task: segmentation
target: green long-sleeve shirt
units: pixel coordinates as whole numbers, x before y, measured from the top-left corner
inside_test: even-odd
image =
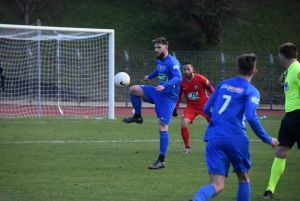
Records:
[[[298,61],[294,61],[288,68],[287,71],[287,76],[285,79],[284,87],[285,97],[285,110],[286,112],[290,112],[296,110],[300,110],[300,64]]]

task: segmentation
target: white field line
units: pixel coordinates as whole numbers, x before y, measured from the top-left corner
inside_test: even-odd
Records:
[[[45,124],[50,122],[45,121],[41,121],[23,122],[17,122],[19,121],[13,122],[6,122],[4,121],[0,123],[3,124]],[[92,123],[99,123],[99,121],[107,123],[114,123],[120,120],[109,120],[104,119],[100,120],[94,120],[90,121],[88,120],[85,122]],[[274,122],[278,123],[278,121],[276,120],[263,119],[259,121],[264,121],[266,123],[274,123]],[[77,124],[77,123],[81,123],[84,121],[78,121],[74,120],[76,121],[68,121],[68,123],[72,123]],[[148,120],[147,123],[156,123],[159,121],[153,120]],[[196,123],[208,125],[206,121],[201,121]],[[55,122],[51,122],[51,124],[57,124],[62,122],[56,121]],[[175,122],[173,122],[169,125],[175,124]],[[181,120],[180,118],[178,121]]]
[[[67,143],[128,143],[151,142],[159,142],[159,140],[101,140],[95,141],[97,140],[85,141],[67,140],[59,140],[57,141],[25,141],[7,142],[0,142],[0,144],[26,144],[43,143],[48,143],[48,144],[52,143],[56,144]],[[249,141],[254,142],[261,142],[261,140],[257,139],[249,139]],[[190,141],[195,141],[202,142],[204,141],[199,139],[195,139]],[[173,140],[173,142],[182,142],[182,140]],[[172,142],[171,140],[170,142]]]

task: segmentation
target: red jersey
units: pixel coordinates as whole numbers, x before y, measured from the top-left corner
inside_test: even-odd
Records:
[[[187,106],[195,108],[199,108],[202,109],[207,101],[209,96],[208,95],[206,91],[206,90],[210,92],[210,95],[214,90],[214,89],[207,78],[202,75],[194,73],[194,78],[190,81],[185,77],[183,77],[182,81],[180,84],[180,90],[178,102],[177,101],[176,108],[180,107],[179,106],[181,101],[182,101],[183,95],[185,96]]]

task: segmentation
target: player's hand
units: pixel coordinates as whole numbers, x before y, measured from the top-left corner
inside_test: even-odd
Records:
[[[279,82],[280,86],[284,86],[284,82],[286,77],[286,71],[284,71],[280,76],[279,78]]]
[[[172,114],[173,117],[177,117],[178,116],[177,109],[175,107]]]
[[[275,138],[272,138],[271,143],[270,144],[273,148],[278,146],[279,145],[279,141]]]
[[[164,88],[164,86],[160,85],[156,87],[156,91],[161,92],[162,92],[162,91]]]
[[[148,75],[144,77],[144,80],[147,81],[149,80]]]

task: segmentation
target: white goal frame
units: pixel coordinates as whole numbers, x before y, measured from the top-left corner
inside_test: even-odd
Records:
[[[63,27],[41,26],[22,25],[4,24],[0,24],[0,31],[2,29],[1,28],[10,29],[26,30],[49,31],[53,31],[74,32],[85,32],[102,33],[109,34],[108,39],[108,89],[108,104],[107,102],[108,108],[108,119],[115,119],[115,109],[114,111],[115,103],[114,79],[115,69],[115,33],[113,29],[105,29],[83,28],[75,28]],[[40,40],[44,40],[46,39],[39,38],[39,35],[35,40],[39,41]],[[4,116],[4,118],[6,117],[11,118],[10,116]],[[40,117],[40,112],[38,115],[39,119]],[[5,65],[4,67],[3,65],[4,69],[5,71]],[[1,39],[1,35],[0,33],[0,37]],[[0,60],[1,62],[1,57]],[[0,105],[1,107],[1,102]],[[59,110],[59,105],[58,108]]]

